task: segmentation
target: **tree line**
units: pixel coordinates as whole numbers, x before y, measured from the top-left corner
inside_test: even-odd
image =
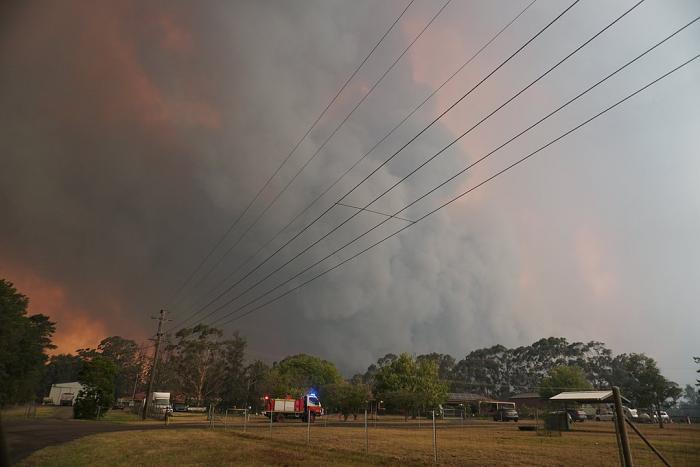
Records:
[[[654,359],[639,353],[614,354],[601,342],[568,342],[565,338],[553,337],[541,339],[528,346],[509,348],[499,345],[472,351],[459,361],[449,354],[433,353],[414,356],[408,353],[384,355],[363,372],[345,379],[332,362],[307,354],[292,355],[272,364],[246,357],[246,339],[237,333],[226,335],[219,329],[202,324],[164,336],[162,355],[157,364],[154,390],[165,390],[196,405],[215,404],[224,407],[248,407],[255,411],[263,410],[263,397],[299,396],[310,390],[317,391],[327,409],[350,416],[365,410],[369,401],[381,401],[385,409],[409,416],[444,403],[449,392],[477,393],[495,399],[505,399],[520,392],[537,392],[546,398],[563,390],[619,387],[637,407],[668,407],[683,397],[687,403],[698,403],[698,390],[688,384],[684,390],[661,374]],[[51,340],[56,327],[44,314],[27,315],[28,299],[5,280],[0,280],[0,378],[0,405],[43,399],[53,383],[79,381],[86,386],[76,403],[76,416],[90,418],[109,409],[118,397],[128,398],[145,390],[152,363],[152,348],[142,348],[133,340],[117,336],[106,337],[96,348],[77,349],[75,354],[46,355],[55,348]]]

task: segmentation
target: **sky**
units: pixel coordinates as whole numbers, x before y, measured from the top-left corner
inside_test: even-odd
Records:
[[[485,117],[637,3],[581,0],[493,74],[496,68],[570,5],[556,0],[450,2],[426,1],[216,1],[6,2],[0,14],[0,274],[30,298],[30,312],[48,314],[57,324],[57,353],[94,345],[110,334],[145,340],[156,331],[152,317],[162,308],[169,310],[167,328],[202,320],[247,337],[251,357],[272,361],[293,353],[306,352],[332,360],[349,376],[389,352],[447,352],[459,359],[476,348],[494,345],[521,346],[552,335],[575,341],[603,340],[614,352],[643,352],[657,359],[664,375],[682,384],[695,381],[700,299],[700,156],[700,60],[694,61],[523,162],[376,247],[270,304],[259,306],[407,225],[407,220],[392,218],[344,249],[335,251],[387,217],[363,211],[318,243],[314,243],[357,211],[336,202],[415,220],[700,53],[700,20],[403,212],[398,211],[700,15],[700,3],[690,0],[646,0],[490,117]],[[469,129],[467,134],[386,194],[378,196]],[[388,29],[386,36],[315,125],[317,118]],[[382,142],[385,136],[471,57],[471,61]],[[406,147],[401,148],[473,87],[471,93]],[[278,253],[273,253],[327,209],[324,215]],[[200,269],[195,269],[233,224],[233,228]],[[274,172],[275,176],[247,212],[246,207]],[[355,188],[363,179],[399,150],[398,154]],[[284,165],[276,170],[308,131]],[[333,183],[363,157],[348,175]]]

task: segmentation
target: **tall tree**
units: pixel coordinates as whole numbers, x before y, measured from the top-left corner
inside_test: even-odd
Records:
[[[452,391],[474,392],[497,397],[504,392],[508,392],[507,362],[509,350],[500,344],[490,347],[472,351],[463,359],[457,363],[454,369],[455,378],[460,382],[452,385]]]
[[[272,368],[260,360],[256,360],[246,366],[244,373],[244,379],[246,388],[245,397],[243,404],[255,411],[260,411],[264,409],[264,404],[263,400],[264,396],[271,393],[273,385],[272,380]]]
[[[565,391],[587,390],[591,389],[591,385],[586,378],[585,374],[581,368],[574,366],[559,366],[550,371],[547,377],[543,379],[540,385],[539,392],[540,396],[548,399],[555,395]]]
[[[224,339],[222,330],[202,324],[190,328],[184,328],[176,333],[174,341],[168,344],[166,348],[165,377],[174,378],[170,381],[176,384],[177,390],[183,392],[199,404],[212,399],[228,399],[226,391],[233,389],[236,378],[240,378],[243,371],[243,353],[246,345],[245,340],[236,333],[230,339]]]
[[[406,417],[410,413],[414,413],[420,408],[430,408],[442,403],[446,399],[448,386],[446,382],[440,381],[438,373],[438,366],[434,360],[428,359],[417,360],[407,353],[402,353],[398,358],[380,366],[375,377],[374,393],[386,401],[387,405],[403,410]]]
[[[623,394],[634,402],[636,406],[646,408],[656,408],[660,424],[662,421],[659,412],[668,406],[675,404],[682,392],[676,383],[668,380],[661,374],[655,360],[643,354],[631,353],[618,355],[613,361],[613,373],[612,384],[620,386]]]
[[[454,379],[451,385],[453,391],[479,392],[492,397],[504,398],[515,392],[531,391],[539,386],[540,382],[557,366],[577,366],[583,370],[587,379],[596,387],[607,386],[611,376],[612,353],[602,342],[592,341],[587,343],[577,342],[570,343],[564,338],[549,337],[535,342],[531,345],[509,349],[501,345],[475,350],[456,363],[453,371]]]
[[[688,383],[683,390],[683,399],[685,400],[685,404],[692,406],[700,404],[700,395],[697,389]]]
[[[278,396],[283,396],[287,394],[294,395],[301,395],[311,389],[317,389],[322,386],[327,384],[338,383],[342,381],[342,377],[340,373],[332,362],[313,356],[305,354],[299,354],[285,358],[273,366],[272,374],[273,384],[273,395]]]
[[[17,291],[12,283],[0,278],[0,382],[0,407],[13,403],[26,401],[34,398],[42,377],[45,363],[47,359],[46,350],[55,348],[51,341],[51,337],[55,330],[55,323],[49,321],[48,317],[42,314],[27,315],[29,299]]]
[[[438,377],[444,381],[450,381],[454,379],[453,371],[456,363],[455,358],[448,354],[434,353],[419,355],[417,357],[417,362],[426,361],[434,361],[438,369]]]
[[[117,374],[115,380],[115,397],[131,396],[133,392],[134,382],[139,375],[143,361],[138,345],[135,341],[117,336],[111,336],[102,340],[98,346],[97,350],[102,356],[110,359],[116,364],[117,370]]]
[[[360,383],[354,383],[342,382],[338,383],[328,384],[322,387],[320,395],[327,410],[334,412],[340,413],[344,416],[345,420],[351,415],[356,419],[358,413],[367,407],[367,403],[370,397],[370,391],[367,385]]]
[[[51,385],[61,383],[78,381],[78,375],[83,365],[84,361],[80,356],[68,354],[58,354],[50,357],[45,369],[40,390],[41,395],[48,395]]]

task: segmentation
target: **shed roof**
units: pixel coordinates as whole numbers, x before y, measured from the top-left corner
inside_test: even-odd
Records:
[[[70,382],[56,383],[52,384],[52,388],[61,388],[80,389],[84,386],[79,382],[75,381],[76,382]]]
[[[605,391],[580,391],[562,392],[550,398],[550,400],[557,401],[572,401],[584,403],[588,402],[591,403],[600,402],[598,403],[607,402],[613,402],[613,394],[612,390],[607,390]],[[628,402],[630,401],[622,396],[623,401]]]

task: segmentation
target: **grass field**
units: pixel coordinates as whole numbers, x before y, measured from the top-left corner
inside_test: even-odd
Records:
[[[32,418],[59,418],[69,410],[71,415],[73,410],[67,407],[53,406],[44,406],[40,405],[35,408],[37,412],[31,412]],[[3,420],[10,420],[23,419],[28,418],[26,417],[28,406],[14,406],[2,410],[0,415]]]
[[[227,464],[244,465],[426,465],[433,462],[432,431],[429,426],[406,428],[369,427],[369,455],[365,454],[365,436],[363,428],[328,426],[318,423],[310,428],[310,445],[306,444],[306,426],[298,422],[274,424],[271,439],[267,426],[261,422],[252,422],[245,433],[231,425],[229,430],[200,428],[174,428],[165,430],[118,432],[94,435],[62,445],[43,449],[26,459],[21,465],[34,466],[127,465]],[[576,426],[576,430],[557,436],[541,436],[534,432],[519,431],[515,424],[487,423],[469,426],[442,426],[437,432],[438,456],[440,465],[553,465],[596,466],[619,465],[616,443],[611,422],[588,422]],[[670,425],[662,430],[655,426],[643,426],[642,430],[665,455],[674,466],[700,466],[700,425]],[[631,434],[635,465],[661,465],[635,435]]]

